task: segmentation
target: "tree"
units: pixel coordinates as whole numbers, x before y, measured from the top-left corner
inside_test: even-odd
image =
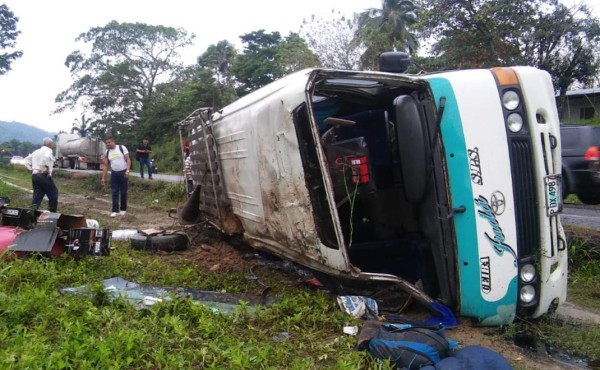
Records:
[[[326,19],[317,17],[313,15],[309,20],[304,19],[300,31],[301,37],[305,39],[309,47],[317,56],[321,64],[326,68],[351,70],[358,69],[361,56],[364,51],[364,47],[353,42],[355,30],[357,29],[356,18],[352,18],[348,19],[338,11],[332,11],[332,18]]]
[[[235,61],[232,69],[235,76],[240,85],[238,91],[238,95],[244,95],[269,83],[282,76],[283,73],[276,62],[277,47],[281,41],[280,32],[266,33],[264,29],[239,36],[244,46],[243,54],[238,55]]]
[[[234,77],[232,71],[232,65],[237,53],[235,46],[225,39],[216,44],[210,45],[204,53],[199,57],[197,62],[200,67],[210,70],[214,75],[218,83],[222,84],[224,86],[233,86]]]
[[[280,69],[284,75],[307,68],[316,67],[320,67],[321,64],[316,54],[309,49],[305,40],[296,33],[290,33],[283,42],[279,44],[277,48],[276,59],[277,63],[280,65]]]
[[[235,78],[232,70],[234,61],[238,54],[233,44],[225,40],[222,40],[216,44],[210,45],[207,49],[198,59],[198,66],[210,72],[214,78],[221,95],[227,95],[230,101],[236,98],[235,85]]]
[[[98,129],[114,135],[129,131],[139,118],[145,104],[151,100],[157,84],[172,80],[182,68],[178,52],[186,46],[190,45],[194,37],[182,29],[138,23],[120,23],[113,21],[102,27],[96,27],[78,36],[77,41],[92,43],[89,55],[81,51],[75,51],[68,56],[65,63],[75,80],[71,86],[56,97],[58,105],[56,113],[68,108],[74,108],[78,103],[94,113],[93,123]]]
[[[73,126],[71,130],[71,133],[78,132],[78,134],[82,137],[86,137],[92,130],[90,123],[90,119],[86,119],[85,114],[82,114],[80,119],[75,119],[73,123]]]
[[[16,139],[12,139],[12,140],[4,142],[0,145],[0,155],[4,156],[5,155],[19,155],[25,157],[30,153],[37,149],[37,145],[27,141],[20,141]]]
[[[430,37],[433,43],[431,50],[433,55],[429,59],[427,64],[436,68],[452,69],[486,67],[509,65],[532,65],[548,71],[552,75],[555,89],[563,95],[575,81],[586,86],[598,73],[599,64],[597,51],[600,44],[600,26],[598,20],[591,16],[586,6],[580,5],[568,8],[556,0],[425,0],[421,2],[422,18],[420,28],[423,32],[423,36]]]
[[[305,41],[297,33],[292,33],[283,40],[278,32],[266,33],[263,29],[240,36],[245,46],[242,54],[238,55],[234,62],[232,70],[239,85],[237,89],[238,95],[242,96],[267,84],[289,73],[305,68],[319,66],[319,61],[315,54],[310,51]]]
[[[215,78],[209,70],[191,66],[187,74],[192,77],[183,84],[176,82],[171,82],[159,85],[151,102],[145,105],[143,113],[139,121],[138,132],[148,137],[151,141],[156,143],[166,141],[176,133],[175,124],[183,119],[197,108],[210,106],[219,108],[234,100],[228,92],[223,93],[216,82]]]
[[[418,46],[417,39],[410,29],[417,23],[416,8],[415,4],[411,1],[407,0],[382,0],[382,8],[370,8],[357,15],[357,27],[354,38],[355,43],[364,45],[366,49],[361,58],[361,67],[367,69],[376,69],[378,66],[379,55],[383,52],[395,50],[415,53]]]
[[[13,49],[16,45],[16,39],[21,32],[17,30],[17,25],[19,18],[15,16],[13,12],[3,3],[0,7],[0,51],[7,49]],[[0,54],[0,75],[4,75],[11,70],[11,65],[14,60],[22,56],[22,51],[14,51],[10,52],[5,52]]]

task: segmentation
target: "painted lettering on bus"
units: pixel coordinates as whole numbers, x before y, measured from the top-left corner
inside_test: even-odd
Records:
[[[484,294],[488,294],[492,291],[491,280],[491,274],[490,257],[486,256],[480,258],[480,269],[481,289]]]
[[[468,156],[469,160],[470,174],[472,182],[478,185],[483,185],[483,181],[480,162],[480,158],[479,151],[478,147],[474,147],[473,149],[468,149]]]
[[[516,263],[517,256],[512,247],[505,242],[506,238],[498,220],[492,209],[488,200],[480,194],[479,197],[474,199],[475,204],[480,208],[477,212],[479,216],[488,221],[488,222],[492,229],[492,236],[486,232],[485,236],[490,243],[497,254],[501,256],[506,252],[510,253],[514,258]]]

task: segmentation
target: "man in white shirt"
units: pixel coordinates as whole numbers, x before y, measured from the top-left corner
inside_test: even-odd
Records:
[[[27,168],[32,171],[32,185],[33,191],[32,208],[38,209],[44,197],[47,196],[49,203],[49,212],[56,212],[58,203],[58,190],[52,179],[52,171],[55,159],[52,149],[53,147],[53,140],[49,138],[43,138],[43,146],[32,153],[25,158]]]
[[[112,194],[112,212],[109,216],[113,217],[126,214],[127,206],[128,179],[131,166],[131,162],[127,148],[122,145],[117,145],[112,137],[105,140],[107,150],[103,157],[103,171],[101,180],[101,184],[104,186],[109,163],[111,168],[111,173],[110,182]]]
[[[190,197],[194,190],[193,178],[192,171],[192,163],[189,149],[185,149],[184,154],[185,154],[184,167],[184,175],[186,179],[187,190],[188,198]]]

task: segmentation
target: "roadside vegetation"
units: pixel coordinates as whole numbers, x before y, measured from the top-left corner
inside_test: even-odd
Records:
[[[388,369],[387,365],[371,362],[366,354],[355,350],[356,338],[342,335],[342,326],[362,324],[341,311],[332,297],[321,291],[310,291],[300,287],[282,272],[256,273],[260,283],[240,273],[197,269],[187,260],[166,260],[159,255],[150,255],[132,250],[125,242],[114,242],[111,256],[106,258],[87,258],[77,261],[66,258],[32,258],[0,261],[0,357],[0,368],[240,368],[275,368]],[[260,295],[266,285],[270,287],[269,296],[278,298],[273,305],[256,309],[243,303],[234,315],[215,312],[190,300],[175,298],[173,303],[160,303],[149,309],[140,310],[123,301],[110,302],[101,287],[101,280],[118,276],[144,285],[192,287],[203,290]],[[541,344],[548,350],[559,348],[569,355],[586,359],[592,367],[600,362],[600,326],[561,322],[552,316],[533,322],[519,322],[490,332],[512,342],[529,338],[533,350]],[[594,230],[569,228],[570,275],[569,301],[600,312],[600,233]],[[179,203],[184,196],[175,185],[133,179],[132,188],[144,192],[134,202],[165,210]],[[98,176],[69,172],[56,172],[56,181],[62,194],[85,194],[89,196],[107,196],[109,190],[101,188]],[[10,196],[12,205],[28,207],[31,194],[5,184],[3,180],[30,189],[30,177],[26,171],[5,166],[0,168],[0,196]],[[59,289],[90,285],[89,296],[61,295]],[[515,369],[528,369],[523,363],[515,363]]]
[[[254,310],[242,302],[234,314],[222,314],[185,298],[174,298],[172,303],[159,303],[148,309],[138,309],[122,300],[110,302],[101,285],[103,279],[119,276],[131,281],[149,285],[194,287],[203,290],[229,292],[256,292],[259,285],[238,273],[214,273],[197,270],[183,264],[170,264],[157,257],[134,251],[122,243],[114,243],[115,249],[109,258],[87,258],[77,261],[67,258],[30,258],[5,261],[0,264],[0,367],[17,369],[36,368],[64,369],[185,368],[224,369],[286,368],[295,369],[321,368],[354,369],[365,367],[367,359],[364,353],[353,350],[357,338],[342,335],[341,327],[358,323],[341,311],[333,300],[322,293],[309,293],[267,277],[261,282],[271,287],[278,300],[272,305]],[[61,288],[89,285],[88,296],[59,294]]]
[[[185,188],[183,183],[170,183],[162,181],[145,181],[135,176],[131,176],[129,183],[128,199],[132,203],[158,210],[168,210],[175,207],[183,202],[185,198]],[[103,187],[100,182],[101,174],[97,173],[71,172],[55,169],[53,177],[60,194],[80,194],[89,197],[98,197],[110,199],[111,193],[109,184]],[[27,189],[31,189],[31,175],[22,166],[0,165],[0,175],[4,175],[6,181]],[[20,203],[14,205],[25,207],[29,206],[30,200],[13,199]],[[47,201],[45,197],[41,207],[46,206]]]
[[[590,367],[596,369],[600,368],[600,325],[586,322],[583,317],[579,322],[577,318],[572,321],[563,321],[553,316],[548,316],[536,321],[518,321],[514,324],[503,328],[499,328],[497,332],[502,336],[534,351],[547,352],[554,357],[573,362],[572,357],[584,359]],[[567,232],[569,255],[569,274],[568,301],[596,313],[600,315],[600,230],[571,226],[567,226]]]
[[[499,329],[498,333],[509,340],[515,340],[524,346],[534,350],[542,350],[550,353],[555,357],[569,358],[572,356],[587,360],[589,366],[595,369],[600,368],[600,325],[580,322],[565,322],[552,317],[545,317],[537,321],[519,321],[512,325]],[[592,229],[573,226],[565,226],[567,233],[569,253],[569,275],[568,298],[570,302],[589,309],[600,314],[600,231]],[[572,204],[582,204],[575,194],[571,194],[565,199],[565,203]]]
[[[29,368],[102,368],[111,369],[134,368],[234,368],[238,369],[275,368],[305,369],[310,368],[353,369],[368,367],[368,357],[362,352],[355,351],[356,338],[341,334],[344,325],[358,325],[358,321],[340,310],[335,300],[322,291],[305,291],[280,272],[261,274],[261,268],[254,271],[259,280],[249,279],[241,272],[201,271],[183,259],[166,260],[158,256],[132,250],[126,242],[114,242],[110,257],[81,259],[32,257],[25,259],[0,258],[0,368],[24,369]],[[267,285],[270,289],[268,297],[276,297],[273,304],[256,308],[242,301],[233,315],[215,311],[188,299],[173,297],[174,301],[168,304],[158,303],[150,309],[138,309],[122,300],[110,302],[101,285],[102,280],[117,276],[142,284],[164,287],[189,287],[209,291],[260,295]],[[62,192],[98,194],[99,181],[79,177],[76,187],[71,182],[75,174],[56,177]],[[6,184],[1,177],[0,194],[11,198],[12,205],[27,206],[31,195]],[[146,189],[162,204],[169,204],[174,195],[168,184],[145,181],[144,185],[155,187]],[[10,182],[27,188],[27,175],[18,170],[0,168],[1,174],[11,176]],[[89,285],[88,296],[59,294],[61,288]],[[370,368],[387,369],[382,364]]]

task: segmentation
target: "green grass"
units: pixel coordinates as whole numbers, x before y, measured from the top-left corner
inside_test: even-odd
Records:
[[[226,315],[189,300],[176,298],[172,303],[159,303],[148,309],[139,310],[123,301],[109,301],[100,284],[103,279],[119,276],[138,283],[159,286],[177,286],[205,290],[259,295],[265,287],[252,280],[248,280],[242,272],[205,272],[186,260],[169,259],[132,250],[126,243],[113,243],[116,248],[110,256],[99,258],[84,258],[78,261],[67,258],[30,258],[13,260],[0,257],[0,368],[21,369],[124,369],[166,368],[171,369],[315,369],[390,369],[386,365],[373,362],[367,354],[355,350],[356,338],[341,334],[344,325],[360,325],[360,321],[341,311],[334,298],[323,293],[306,291],[279,273],[260,269],[254,270],[261,282],[272,288],[269,296],[277,298],[274,304],[251,311],[245,303],[233,314]],[[56,174],[56,180],[61,192],[102,194],[99,178],[81,177],[73,185],[71,177]],[[167,183],[134,181],[130,183],[135,191],[151,192],[152,196],[146,198],[167,202],[180,196],[178,187]],[[11,197],[11,204],[15,205],[14,198],[29,203],[31,195],[0,182],[0,193]],[[91,285],[90,296],[60,295],[60,288]],[[11,183],[26,185],[29,174],[1,170],[11,176]],[[272,339],[282,332],[289,333],[289,339],[281,341]]]
[[[569,241],[569,258],[570,268],[568,296],[570,301],[589,307],[600,310],[600,246],[591,241],[591,240],[581,236],[581,231],[575,232]]]
[[[353,351],[357,338],[340,335],[344,325],[361,325],[358,321],[341,312],[332,297],[299,289],[278,275],[268,274],[260,279],[281,298],[274,306],[262,308],[251,315],[243,306],[235,315],[222,315],[185,300],[177,300],[171,304],[159,304],[148,310],[137,310],[123,302],[109,303],[98,285],[103,279],[118,276],[140,283],[161,286],[178,286],[217,291],[258,293],[263,288],[240,273],[214,273],[200,270],[186,263],[169,263],[159,257],[142,254],[131,250],[125,244],[117,244],[117,250],[109,257],[77,261],[61,258],[52,259],[36,258],[0,262],[0,341],[0,368],[114,368],[164,368],[365,369],[384,369],[389,367],[369,361],[365,353]],[[595,239],[599,233],[592,230],[569,230],[569,301],[600,310],[600,250]],[[591,325],[573,325],[545,318],[534,322],[518,323],[494,331],[510,338],[522,331],[530,332],[545,343],[564,349],[574,355],[600,362],[600,327]],[[134,202],[151,207],[170,207],[183,197],[183,185],[131,178],[129,193]],[[57,172],[54,178],[60,191],[99,196],[108,195],[108,189],[101,186],[99,175],[78,176]],[[12,205],[27,206],[32,195],[4,184],[0,179],[0,196],[10,196]],[[59,295],[59,288],[95,283],[92,297]],[[0,172],[11,177],[10,182],[30,188],[30,177],[28,172],[0,166]],[[288,332],[291,338],[277,343],[271,338],[279,332]]]
[[[148,181],[132,176],[129,181],[128,198],[132,203],[158,210],[166,211],[179,205],[186,200],[185,185],[182,183],[170,183],[158,180]],[[60,202],[60,194],[82,194],[95,197],[110,197],[110,185],[101,186],[101,174],[97,173],[71,172],[55,170],[53,174],[54,181],[59,191],[59,204]],[[7,176],[4,180],[27,189],[31,189],[31,176],[24,168],[0,165],[0,174]],[[22,201],[18,203],[10,202],[15,206],[30,206],[31,198],[30,194],[24,205]],[[28,197],[22,196],[14,201],[18,201]],[[15,188],[9,187],[13,193]]]
[[[561,349],[574,356],[586,359],[592,368],[599,368],[600,360],[600,326],[591,324],[577,324],[558,320],[551,316],[544,316],[540,320],[528,321],[518,321],[514,324],[492,331],[508,340],[512,341],[517,336],[524,334],[535,338],[546,345]],[[600,310],[600,235],[598,231],[584,228],[568,227],[569,236],[569,277],[568,300],[583,307]]]
[[[333,299],[320,292],[311,293],[281,283],[281,279],[263,277],[263,283],[274,286],[273,293],[279,295],[277,302],[268,307],[262,307],[251,314],[244,304],[232,315],[216,313],[202,305],[185,299],[175,299],[173,303],[158,304],[149,309],[139,310],[122,301],[108,302],[99,284],[105,278],[120,276],[135,282],[160,286],[179,286],[233,292],[258,292],[263,287],[239,274],[205,273],[186,265],[169,264],[159,258],[134,251],[119,243],[112,256],[100,258],[85,258],[79,261],[66,258],[31,258],[0,262],[0,368],[23,369],[29,368],[78,369],[168,368],[305,369],[361,369],[369,366],[365,353],[355,351],[356,338],[341,335],[342,326],[359,323],[341,311]],[[59,294],[60,288],[92,284],[91,297]],[[289,340],[276,341],[271,338],[281,332],[289,333]]]
[[[563,203],[568,204],[583,204],[575,194],[570,194],[564,199]]]

